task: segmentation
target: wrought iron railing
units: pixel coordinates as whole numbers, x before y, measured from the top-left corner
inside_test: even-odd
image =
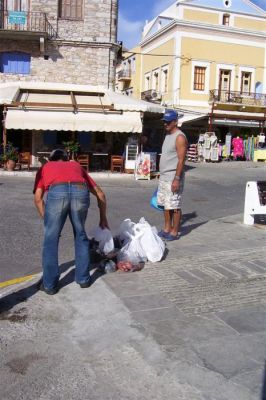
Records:
[[[248,92],[232,91],[215,90],[211,90],[210,92],[210,96],[209,98],[210,102],[221,103],[244,104],[242,105],[249,106],[254,106],[265,107],[266,105],[266,94]]]
[[[46,13],[40,12],[34,12],[26,11],[16,12],[2,9],[0,12],[0,31],[4,30],[16,32],[16,31],[31,32],[37,32],[46,34],[49,38],[53,38],[57,37],[57,32],[53,27],[48,20]]]
[[[124,78],[128,78],[129,80],[131,77],[131,70],[127,69],[123,70],[120,70],[118,73],[118,79]]]

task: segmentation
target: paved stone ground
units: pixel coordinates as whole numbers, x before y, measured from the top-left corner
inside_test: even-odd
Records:
[[[266,272],[265,225],[250,227],[242,226],[242,216],[244,189],[246,180],[266,179],[264,165],[229,163],[224,165],[200,165],[188,171],[184,210],[184,221],[181,240],[168,244],[165,259],[159,263],[148,263],[141,272],[130,274],[117,273],[101,276],[95,269],[92,274],[96,283],[88,290],[80,290],[73,282],[73,255],[69,249],[71,234],[68,228],[62,238],[63,261],[60,293],[52,298],[36,291],[36,285],[28,283],[1,292],[0,343],[2,362],[0,368],[1,396],[4,400],[17,399],[125,399],[246,400],[266,400],[265,348],[266,344],[266,295],[265,284]],[[102,186],[110,198],[111,222],[115,229],[118,225],[118,221],[129,215],[134,221],[143,215],[159,227],[162,216],[147,207],[147,199],[157,182],[136,182],[132,181],[107,182],[103,180]],[[23,255],[32,252],[28,259],[32,269],[37,251],[31,246],[38,246],[40,238],[34,239],[28,229],[31,245],[24,236],[20,243],[25,243],[26,249]],[[31,207],[26,206],[25,226],[31,214],[36,233],[40,228],[39,221],[33,216]],[[29,180],[21,189],[21,183],[16,181],[20,191],[28,201]],[[15,181],[3,178],[2,182],[11,193]],[[4,247],[7,257],[16,261],[6,240]],[[10,204],[17,210],[15,191]],[[127,195],[127,207],[121,204]],[[93,215],[90,225],[97,220]],[[16,265],[23,265],[21,258]]]

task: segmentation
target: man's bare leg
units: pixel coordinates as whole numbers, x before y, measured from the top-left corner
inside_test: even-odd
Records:
[[[171,232],[172,227],[172,223],[171,212],[173,210],[164,210],[164,232],[168,233]]]
[[[176,236],[178,233],[180,229],[181,220],[182,214],[181,209],[174,209],[176,210],[171,210],[172,212],[172,221],[171,232],[170,230],[171,235]]]

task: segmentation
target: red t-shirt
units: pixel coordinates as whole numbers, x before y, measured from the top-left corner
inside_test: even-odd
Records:
[[[50,161],[39,169],[36,175],[33,194],[37,190],[35,189],[40,188],[46,191],[48,190],[50,185],[67,182],[78,182],[87,183],[88,188],[92,188],[96,186],[96,184],[93,180],[80,165],[77,161]]]

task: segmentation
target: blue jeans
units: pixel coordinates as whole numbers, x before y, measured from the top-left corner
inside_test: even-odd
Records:
[[[52,186],[49,189],[45,206],[44,223],[44,239],[42,259],[43,269],[43,284],[46,289],[52,289],[57,285],[60,275],[58,261],[58,247],[60,235],[68,215],[73,228],[75,243],[75,279],[77,283],[84,283],[90,281],[89,264],[90,260],[89,255],[89,241],[85,229],[85,223],[89,206],[90,200],[88,188],[85,184],[63,183],[58,185]]]

